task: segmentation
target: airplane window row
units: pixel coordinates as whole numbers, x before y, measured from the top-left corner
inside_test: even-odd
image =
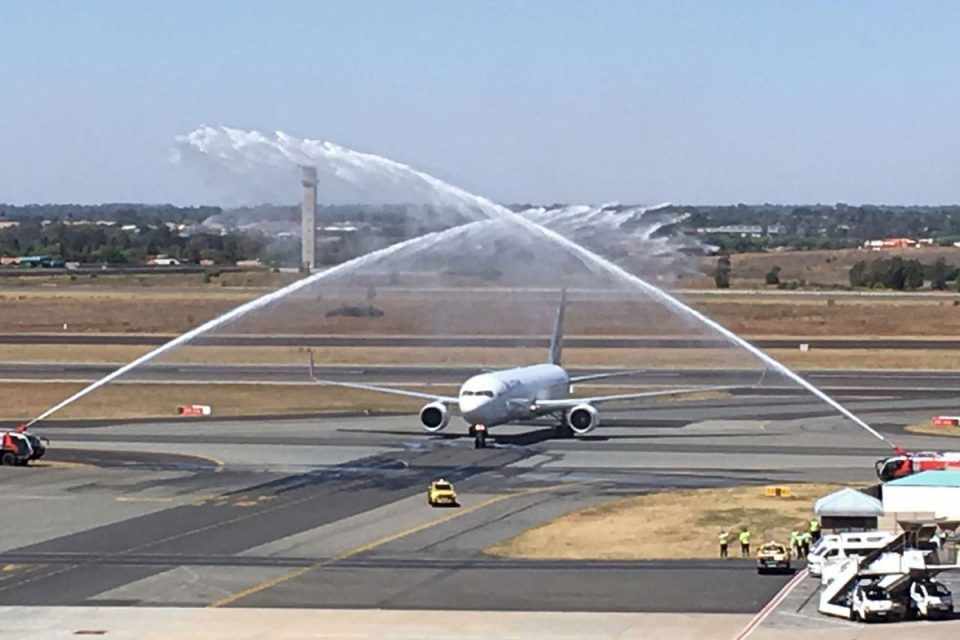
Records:
[[[493,398],[495,394],[491,391],[477,391],[475,392],[466,390],[462,392],[462,396],[483,396]]]

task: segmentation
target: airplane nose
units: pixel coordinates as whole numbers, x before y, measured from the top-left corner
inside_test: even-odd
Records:
[[[459,404],[461,413],[467,421],[471,421],[476,418],[479,411],[489,402],[489,398],[482,396],[468,396],[460,399]]]

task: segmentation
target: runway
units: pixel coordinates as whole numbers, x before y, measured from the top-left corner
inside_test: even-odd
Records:
[[[309,366],[306,362],[302,365],[206,365],[152,364],[141,367],[123,377],[122,382],[221,383],[311,383]],[[799,370],[798,373],[820,388],[829,391],[849,391],[859,389],[867,391],[889,390],[904,393],[960,391],[960,371],[946,371],[828,370]],[[481,371],[477,367],[448,366],[377,365],[315,366],[314,377],[324,380],[394,385],[457,385]],[[775,387],[776,393],[784,393],[783,385],[794,385],[770,373],[763,376],[758,369],[651,369],[631,369],[631,373],[603,382],[620,385],[684,387],[689,386],[738,385],[753,387],[759,384]],[[93,382],[115,370],[117,365],[82,363],[0,363],[0,381],[64,381]],[[610,373],[614,369],[572,368],[569,373],[574,376]],[[805,392],[795,386],[797,392]]]
[[[768,393],[641,408],[621,407],[604,412],[604,425],[583,439],[556,440],[544,421],[495,429],[495,448],[477,451],[459,423],[440,436],[421,433],[413,416],[338,416],[181,422],[149,421],[122,424],[52,423],[41,431],[53,440],[48,467],[0,468],[10,510],[19,517],[5,521],[0,546],[0,600],[0,606],[167,607],[411,610],[447,610],[742,615],[756,613],[784,584],[789,576],[758,576],[750,560],[619,561],[529,560],[487,555],[484,549],[575,509],[642,492],[789,481],[872,482],[873,462],[890,449],[834,416],[810,398]],[[910,380],[872,394],[845,392],[841,399],[904,447],[949,449],[955,441],[905,433],[901,426],[950,405],[951,397],[915,394]],[[457,483],[460,509],[430,509],[422,496],[429,481],[442,476]]]

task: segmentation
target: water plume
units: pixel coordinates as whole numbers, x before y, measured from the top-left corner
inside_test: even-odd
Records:
[[[536,237],[540,237],[578,257],[591,270],[604,273],[626,285],[636,287],[685,318],[691,319],[716,332],[730,343],[743,349],[763,364],[799,385],[876,438],[889,443],[885,437],[824,392],[781,363],[747,341],[658,287],[556,231],[532,219],[401,163],[372,154],[355,152],[329,142],[299,139],[278,131],[272,138],[258,132],[225,128],[203,127],[177,139],[182,155],[216,160],[234,169],[250,167],[249,162],[261,148],[268,161],[283,157],[296,164],[315,164],[319,172],[355,183],[367,176],[377,182],[386,181],[395,186],[402,181],[419,193],[425,188],[431,200],[460,205],[463,211],[508,221]],[[575,220],[586,214],[597,217],[608,215],[611,208],[603,207],[591,214],[589,209],[575,209],[554,214],[554,222]]]
[[[821,390],[761,350],[657,286],[566,236],[563,231],[572,235],[622,231],[646,215],[664,207],[623,209],[614,206],[556,209],[518,213],[406,165],[372,154],[358,152],[327,142],[296,138],[280,132],[271,135],[222,127],[202,127],[177,139],[177,157],[182,163],[201,164],[211,173],[230,177],[263,193],[270,185],[262,179],[273,172],[292,183],[297,165],[316,165],[319,174],[332,183],[383,192],[413,193],[430,202],[442,203],[455,212],[450,229],[399,243],[325,270],[241,306],[186,333],[104,377],[30,421],[34,424],[109,382],[175,348],[320,281],[411,250],[421,252],[443,241],[482,229],[484,225],[523,233],[528,241],[541,240],[553,249],[559,248],[592,273],[645,294],[677,314],[717,333],[732,345],[742,348],[759,362],[796,383],[878,439],[887,439]],[[645,226],[648,241],[671,219]]]

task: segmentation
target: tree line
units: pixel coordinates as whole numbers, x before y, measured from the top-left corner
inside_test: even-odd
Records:
[[[0,231],[0,255],[20,256],[31,255],[48,255],[69,262],[117,264],[143,264],[149,256],[166,255],[184,262],[197,263],[202,260],[211,260],[218,264],[232,264],[239,260],[259,259],[269,265],[298,265],[300,253],[299,238],[274,238],[257,231],[229,232],[224,235],[217,233],[195,233],[185,238],[162,224],[152,229],[144,227],[139,233],[123,231],[120,227],[91,225],[73,226],[58,222],[42,226],[40,219],[25,220],[18,226]]]
[[[736,252],[759,251],[779,246],[801,249],[836,249],[860,246],[864,241],[894,237],[933,238],[937,243],[947,245],[960,240],[960,205],[927,206],[859,205],[838,203],[807,205],[744,204],[700,206],[676,205],[669,210],[687,215],[678,226],[680,230],[693,234],[698,229],[738,225],[760,226],[759,238],[750,235],[714,233],[708,235],[709,241],[719,247],[721,252]]]
[[[934,290],[947,290],[950,280],[960,285],[958,278],[960,271],[956,266],[949,264],[942,258],[931,264],[926,264],[916,259],[906,259],[899,256],[859,261],[852,266],[849,272],[849,281],[852,287],[884,288],[898,290],[913,290],[922,288],[926,282],[930,281],[930,288]]]

